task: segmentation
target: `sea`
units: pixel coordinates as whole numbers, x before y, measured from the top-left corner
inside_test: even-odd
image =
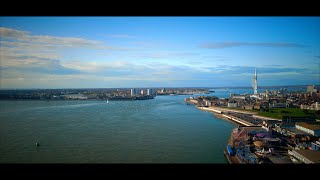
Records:
[[[193,105],[189,105],[184,102],[184,98],[190,97],[190,95],[169,96],[157,96],[153,99],[132,101],[108,101],[88,100],[52,101],[22,100],[0,101],[0,163],[100,163],[135,163],[195,163],[226,164],[227,161],[224,156],[223,151],[232,130],[238,125],[229,121],[217,118],[212,113],[199,110]],[[229,97],[230,93],[250,93],[253,89],[232,89],[222,88],[204,96],[217,96],[221,98]],[[195,94],[199,96],[204,94]]]

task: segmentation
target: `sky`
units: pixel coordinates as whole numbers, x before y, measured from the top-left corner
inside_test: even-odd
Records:
[[[15,88],[123,88],[146,87],[251,87],[252,77],[256,68],[258,76],[258,86],[307,85],[320,85],[320,17],[87,17],[0,17],[0,89]]]

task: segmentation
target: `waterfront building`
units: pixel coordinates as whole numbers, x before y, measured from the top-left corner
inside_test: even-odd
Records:
[[[204,106],[208,107],[211,106],[211,101],[206,99],[204,101]]]
[[[133,96],[137,95],[138,93],[138,89],[133,88],[133,89],[130,90],[130,95]]]
[[[133,96],[134,94],[134,89],[131,89],[130,91],[130,95]]]
[[[149,95],[149,96],[154,94],[154,93],[153,89],[147,89],[147,95]]]
[[[248,100],[250,96],[245,94],[232,94],[231,92],[230,97],[230,99],[235,99],[244,100]]]
[[[228,107],[233,107],[234,108],[238,107],[238,103],[234,100],[230,100],[228,103]]]
[[[310,105],[310,106],[305,104],[301,104],[300,107],[300,109],[305,109],[316,110],[320,110],[320,103],[318,102],[316,102]]]
[[[297,122],[295,125],[296,128],[300,130],[310,134],[314,136],[320,136],[320,126],[318,125],[309,124],[304,122]]]

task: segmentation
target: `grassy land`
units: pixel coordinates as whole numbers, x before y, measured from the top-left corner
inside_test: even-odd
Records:
[[[269,112],[261,112],[258,110],[243,109],[226,107],[220,107],[226,109],[240,110],[238,111],[251,112],[256,113],[256,114],[261,116],[273,118],[278,119],[282,119],[283,116],[298,117],[315,117],[319,119],[320,118],[319,115],[317,115],[315,110],[305,110],[297,108],[272,108],[265,110]]]
[[[270,112],[258,112],[258,115],[265,116],[265,117],[269,117],[273,118],[282,119],[283,116],[298,117],[315,117],[316,113],[316,111],[312,110],[305,110],[297,108],[274,108],[272,109],[268,109],[266,110]]]

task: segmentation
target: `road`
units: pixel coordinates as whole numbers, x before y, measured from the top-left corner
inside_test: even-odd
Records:
[[[244,117],[248,116],[248,118],[252,117],[252,118],[261,120],[270,121],[282,121],[281,119],[277,119],[273,118],[265,117],[257,115],[257,113],[256,112],[252,112],[237,110],[224,108],[210,107],[209,108],[211,109],[220,111],[224,113],[225,114],[230,113],[234,113],[243,114],[243,118]]]

